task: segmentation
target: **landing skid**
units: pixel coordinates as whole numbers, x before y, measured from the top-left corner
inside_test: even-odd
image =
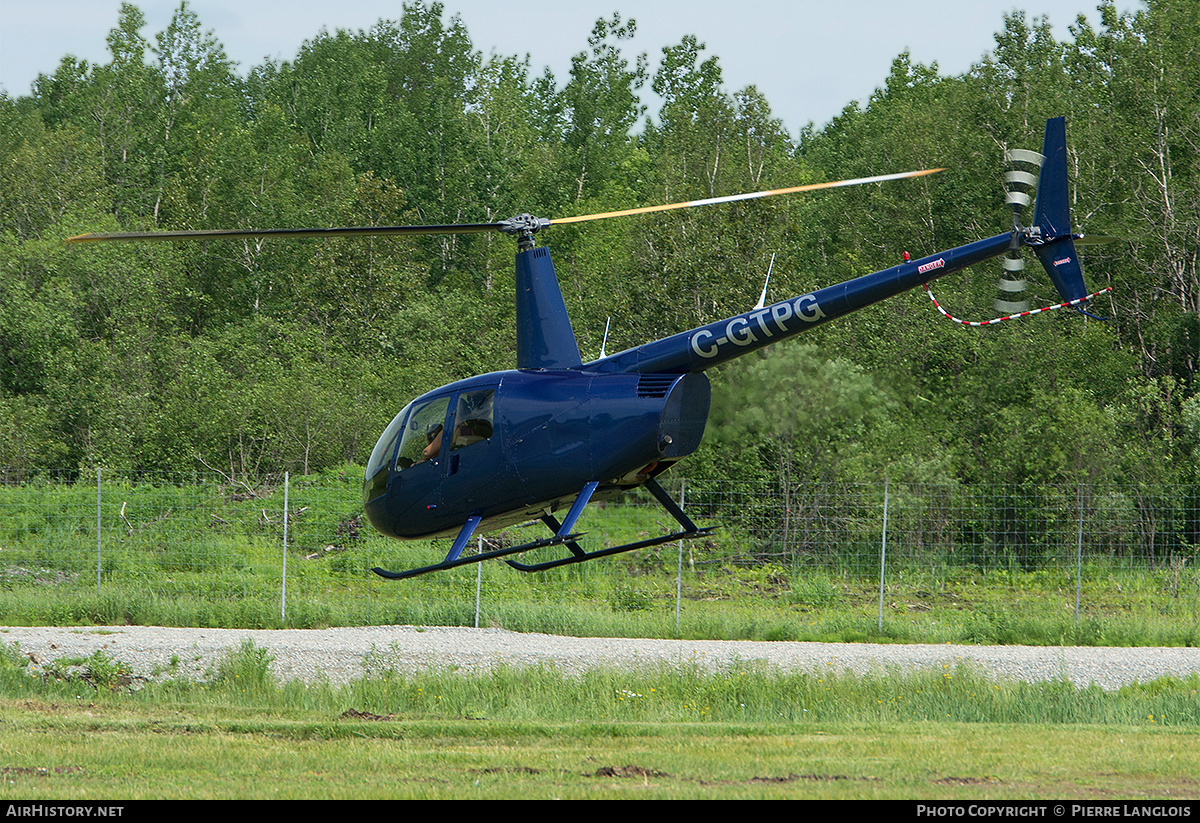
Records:
[[[555,534],[550,537],[519,545],[462,557],[461,553],[481,521],[480,516],[472,516],[461,529],[445,559],[439,563],[400,572],[393,572],[376,567],[371,570],[383,578],[391,580],[405,579],[439,571],[556,545],[565,545],[572,553],[567,557],[535,564],[525,564],[510,559],[506,561],[511,567],[523,572],[535,572],[601,558],[674,541],[706,536],[713,528],[698,528],[655,480],[651,479],[645,483],[648,490],[685,530],[676,533],[591,552],[585,551],[576,543],[581,534],[571,532],[584,508],[598,487],[598,482],[589,482],[576,499],[562,522],[547,513],[539,519]]]
[[[523,572],[536,572],[558,567],[592,560],[678,540],[698,538],[708,534],[713,530],[712,526],[688,531],[684,531],[633,543],[592,552],[574,552],[579,548],[568,542],[568,547],[572,548],[573,554],[567,557],[536,564],[525,564],[510,559],[505,562],[513,568]]]
[[[376,567],[371,570],[381,577],[391,580],[405,579],[443,570],[485,561],[539,548],[562,544],[575,539],[582,535],[573,534],[560,537],[556,536],[520,545],[452,559],[448,556],[446,560],[436,564],[400,572],[395,572]]]
[[[505,561],[509,566],[523,572],[536,572],[571,564],[575,564],[674,541],[701,537],[710,533],[713,528],[698,528],[659,484],[653,478],[644,483],[646,487],[659,502],[680,524],[684,530],[676,533],[592,552],[584,552],[575,541],[566,541],[566,546],[573,552],[570,556],[550,561],[534,564],[525,564],[511,559]],[[540,519],[549,527],[557,532],[562,528],[553,517],[547,515]]]

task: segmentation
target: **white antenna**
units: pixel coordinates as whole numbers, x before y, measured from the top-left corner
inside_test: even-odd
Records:
[[[611,317],[610,315],[606,321],[606,326],[604,335],[600,354],[600,358],[604,358],[606,355],[606,345],[607,339],[609,332],[609,328],[611,321]]]
[[[773,253],[764,285],[763,289],[757,304],[754,308],[756,310],[764,308],[769,282],[771,272],[776,254]]]

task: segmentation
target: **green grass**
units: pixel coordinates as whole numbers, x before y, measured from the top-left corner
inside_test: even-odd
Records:
[[[380,653],[369,676],[346,686],[278,684],[269,675],[270,655],[248,643],[233,651],[199,683],[169,678],[141,685],[92,676],[107,663],[101,658],[50,665],[38,676],[16,646],[0,647],[0,746],[6,753],[0,797],[25,799],[242,798],[803,798],[1086,799],[1195,797],[1200,788],[1200,677],[1163,679],[1110,692],[1058,682],[1027,684],[996,681],[970,669],[883,675],[783,674],[747,667],[716,675],[687,667],[637,671],[594,671],[576,678],[544,666],[471,675],[432,671],[403,676]]]
[[[483,572],[479,624],[517,631],[592,636],[813,641],[1121,646],[1194,646],[1200,643],[1200,594],[1172,597],[1147,574],[1128,571],[1086,580],[1077,619],[1074,586],[1067,574],[966,572],[896,574],[885,591],[882,628],[879,624],[879,594],[876,580],[817,571],[793,575],[779,567],[714,566],[685,572],[677,625],[676,581],[669,568],[648,567],[644,560],[604,560],[582,574],[520,575],[493,561]],[[174,580],[178,587],[146,588],[129,584],[81,585],[58,584],[0,589],[0,625],[155,625],[227,628],[316,628],[341,625],[389,624],[473,626],[476,619],[475,570],[458,570],[408,581],[367,580],[360,586],[304,587],[289,580],[286,620],[281,619],[280,593],[218,573]]]
[[[735,567],[717,567],[685,574],[677,625],[674,577],[667,570],[637,570],[611,560],[609,569],[577,581],[520,577],[505,568],[488,568],[481,593],[480,624],[517,631],[592,636],[818,641],[1061,645],[1194,646],[1200,643],[1200,605],[1195,597],[1169,598],[1131,573],[1086,588],[1078,619],[1074,609],[1074,591],[1062,581],[1030,579],[995,581],[984,575],[939,580],[903,578],[885,590],[882,628],[875,580],[815,574],[782,578],[766,588]],[[364,624],[475,625],[475,581],[453,572],[443,577],[379,584],[366,591],[289,589],[286,621],[281,618],[280,593],[205,583],[164,591],[128,585],[84,586],[45,586],[0,590],[0,625],[156,625],[237,628],[317,627]]]
[[[881,627],[879,609],[877,542],[861,535],[817,564],[814,555],[799,556],[796,565],[739,563],[755,539],[725,528],[685,545],[678,623],[676,615],[677,544],[526,576],[497,561],[392,583],[372,575],[370,567],[409,568],[442,560],[448,542],[394,542],[374,534],[350,502],[358,499],[359,473],[351,468],[291,481],[287,574],[283,571],[282,487],[269,485],[254,491],[202,482],[185,485],[114,480],[103,486],[100,575],[97,581],[96,494],[92,483],[60,484],[37,481],[0,488],[0,625],[157,625],[237,628],[312,627],[370,624],[475,625],[477,573],[481,572],[479,624],[521,631],[581,635],[736,639],[1064,645],[1197,645],[1200,641],[1200,574],[1195,563],[1140,564],[1112,554],[1091,555],[1085,560],[1078,618],[1075,612],[1076,569],[1068,560],[1027,570],[995,556],[993,566],[937,560],[932,549],[890,552]],[[669,520],[656,506],[636,504],[588,507],[580,524],[590,548],[626,543],[670,528]],[[515,544],[545,533],[542,526],[509,529],[493,537]],[[548,559],[562,548],[529,553],[528,560]]]

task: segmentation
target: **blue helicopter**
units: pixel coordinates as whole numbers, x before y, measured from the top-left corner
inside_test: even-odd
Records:
[[[71,240],[208,239],[226,237],[311,237],[502,232],[517,237],[516,270],[517,367],[444,385],[409,402],[383,431],[368,460],[364,481],[364,508],[369,521],[381,534],[401,539],[454,538],[442,562],[402,571],[372,570],[386,579],[404,579],[499,557],[519,571],[534,572],[705,535],[655,479],[700,446],[709,413],[710,387],[705,371],[951,273],[1028,245],[1035,253],[1067,306],[1079,307],[1098,294],[1087,294],[1070,226],[1064,118],[1047,122],[1032,226],[1022,226],[1015,215],[1011,231],[769,305],[585,363],[581,358],[548,248],[534,245],[534,233],[554,225],[932,174],[927,170],[555,220],[522,215],[499,223],[387,227],[209,231],[83,235]],[[585,551],[574,528],[588,503],[612,498],[644,486],[680,526],[674,533],[608,548]],[[550,535],[532,542],[464,554],[473,536],[531,520],[545,524]],[[527,564],[511,556],[549,546],[564,546],[562,558]]]

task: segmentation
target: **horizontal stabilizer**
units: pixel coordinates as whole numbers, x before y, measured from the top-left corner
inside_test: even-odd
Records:
[[[1081,268],[1073,240],[1069,235],[1046,244],[1033,247],[1041,263],[1064,301],[1073,301],[1086,296],[1088,292],[1084,282]]]

